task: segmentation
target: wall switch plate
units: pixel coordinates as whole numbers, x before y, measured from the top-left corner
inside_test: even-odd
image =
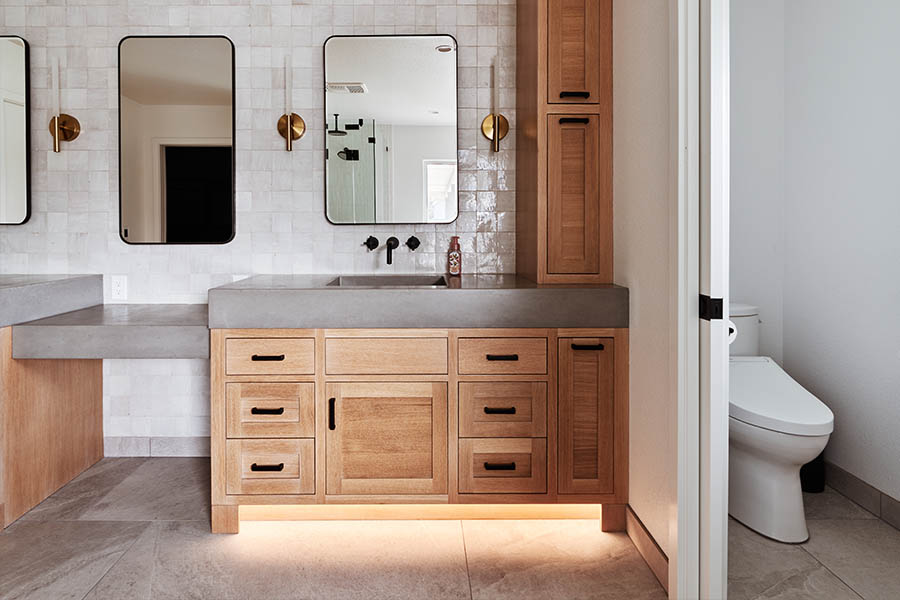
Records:
[[[111,278],[111,294],[112,300],[118,300],[122,301],[127,300],[127,275],[113,275]]]

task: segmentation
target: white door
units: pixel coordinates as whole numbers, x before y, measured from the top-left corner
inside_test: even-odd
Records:
[[[727,342],[729,233],[729,0],[700,0],[700,243],[699,270],[700,318],[699,322],[700,380],[699,398],[700,436],[700,597],[704,599],[724,599],[727,594],[728,453],[728,346]]]

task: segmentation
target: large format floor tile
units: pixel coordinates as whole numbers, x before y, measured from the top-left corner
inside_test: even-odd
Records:
[[[900,597],[900,531],[879,520],[815,520],[808,523],[811,539],[803,546],[807,551],[866,600],[895,600]]]
[[[876,516],[829,487],[826,487],[824,491],[820,493],[804,494],[804,506],[807,520],[816,519],[877,519]]]
[[[664,599],[666,595],[648,567],[624,533],[602,533],[598,520],[584,521],[463,521],[463,528],[473,598],[494,600],[538,598],[593,599]]]
[[[807,574],[819,567],[819,563],[799,546],[779,543],[757,534],[733,519],[729,519],[728,596],[729,600],[752,600],[767,590],[790,578]]]
[[[187,520],[209,520],[210,476],[209,458],[148,458],[129,475],[80,514],[79,519],[86,520],[118,521]]]
[[[245,522],[239,535],[212,535],[206,522],[170,522],[153,524],[154,534],[141,539],[103,579],[88,598],[92,600],[123,598],[248,600],[312,598],[331,599],[461,599],[470,598],[461,528],[458,521],[385,521],[377,522]]]
[[[861,600],[861,597],[852,590],[837,577],[822,566],[818,566],[811,570],[802,572],[792,576],[757,596],[755,600]]]
[[[23,519],[48,521],[55,520],[76,520],[148,460],[144,458],[108,458],[102,460],[81,474],[22,517]]]
[[[17,599],[46,600],[81,599],[132,545],[148,525],[144,523],[122,523],[65,521],[49,522],[26,521],[20,520],[0,535],[0,598],[7,600]]]

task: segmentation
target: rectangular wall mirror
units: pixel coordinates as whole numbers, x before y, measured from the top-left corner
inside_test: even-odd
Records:
[[[324,44],[326,135],[326,216],[333,224],[419,223],[450,223],[458,217],[457,137],[457,43],[450,35],[393,35],[387,36],[332,36]]]
[[[29,91],[29,48],[25,40],[17,36],[0,36],[0,225],[17,225],[25,223],[30,216],[30,135],[29,114],[30,110]]]
[[[120,236],[127,243],[218,244],[230,242],[234,234],[234,47],[229,39],[219,36],[169,36],[151,37],[124,37],[119,47]]]

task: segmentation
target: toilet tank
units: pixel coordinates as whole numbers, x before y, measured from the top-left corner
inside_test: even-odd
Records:
[[[758,307],[747,304],[737,303],[729,303],[730,322],[728,327],[734,327],[737,333],[729,347],[729,354],[735,356],[759,356],[759,312]]]

